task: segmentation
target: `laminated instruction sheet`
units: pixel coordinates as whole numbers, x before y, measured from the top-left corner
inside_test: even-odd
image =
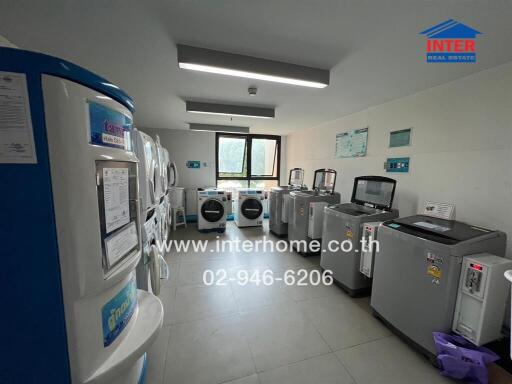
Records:
[[[105,219],[105,225],[107,234],[120,227],[128,223],[130,219],[129,202],[129,168],[103,168],[103,175],[104,197]]]
[[[30,108],[27,85],[26,75],[21,73],[0,72],[0,163],[23,164],[33,164],[37,163]]]
[[[361,157],[366,156],[367,150],[368,127],[365,128],[357,129],[337,134],[336,137],[336,158],[340,158]]]

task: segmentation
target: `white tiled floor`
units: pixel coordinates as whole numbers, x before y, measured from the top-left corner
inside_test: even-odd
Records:
[[[204,252],[171,253],[166,257],[171,269],[171,280],[163,285],[161,297],[165,311],[164,327],[148,355],[148,384],[354,384],[449,383],[423,358],[394,336],[377,320],[371,315],[368,298],[352,299],[335,286],[299,287],[276,282],[271,287],[251,284],[244,287],[233,281],[224,286],[205,286],[201,280],[204,269],[224,269],[233,277],[239,269],[251,271],[270,269],[277,275],[288,269],[319,269],[319,257],[308,258],[292,253],[258,253],[210,252],[213,246]],[[259,239],[264,234],[271,238],[267,228],[238,229],[231,221],[223,238]],[[180,228],[171,235],[176,239],[215,239],[218,234],[200,234],[191,224],[188,229]]]

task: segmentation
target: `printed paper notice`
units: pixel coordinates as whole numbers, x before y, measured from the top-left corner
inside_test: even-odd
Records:
[[[366,156],[367,150],[368,128],[363,128],[361,129],[357,129],[346,132],[341,133],[336,135],[336,158],[342,158],[361,157]]]
[[[106,234],[128,223],[130,218],[129,209],[129,172],[128,168],[103,168],[104,198],[105,216]]]
[[[138,235],[136,226],[134,221],[131,224],[117,233],[110,237],[105,240],[105,247],[108,264],[109,267],[113,265],[122,258],[138,244]]]
[[[37,163],[34,141],[28,93],[27,86],[26,75],[20,73],[0,72],[0,163],[16,163],[33,164]]]

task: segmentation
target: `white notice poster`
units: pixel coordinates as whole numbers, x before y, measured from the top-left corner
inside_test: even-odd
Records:
[[[119,232],[110,237],[105,240],[105,246],[107,259],[109,267],[113,265],[122,258],[131,250],[138,244],[138,235],[136,226],[134,221],[131,224]]]
[[[128,223],[130,218],[129,209],[129,172],[128,168],[103,168],[104,199],[106,234]]]
[[[0,72],[0,163],[16,163],[33,164],[37,163],[30,108],[27,86],[26,75],[20,73]]]

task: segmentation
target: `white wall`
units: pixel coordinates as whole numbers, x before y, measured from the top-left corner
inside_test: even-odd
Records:
[[[177,165],[179,176],[179,186],[187,188],[192,188],[208,186],[215,186],[215,133],[183,130],[159,129],[142,128],[140,129],[155,138],[155,135],[159,135],[162,146],[168,150],[171,161],[174,161]],[[201,168],[197,169],[191,169],[186,167],[186,161],[193,160],[201,161]]]
[[[477,225],[504,230],[509,236],[508,255],[512,257],[512,62],[504,65],[400,99],[312,128],[288,135],[287,152],[287,167],[305,167],[308,187],[312,182],[313,171],[318,168],[330,167],[338,171],[336,190],[342,193],[342,201],[350,201],[353,178],[360,175],[384,175],[398,179],[395,205],[403,216],[417,213],[427,200],[456,203],[457,219]],[[368,154],[365,158],[335,159],[335,135],[339,132],[369,126]],[[384,173],[383,167],[386,157],[410,156],[410,174]],[[411,147],[388,149],[390,131],[413,127]]]

